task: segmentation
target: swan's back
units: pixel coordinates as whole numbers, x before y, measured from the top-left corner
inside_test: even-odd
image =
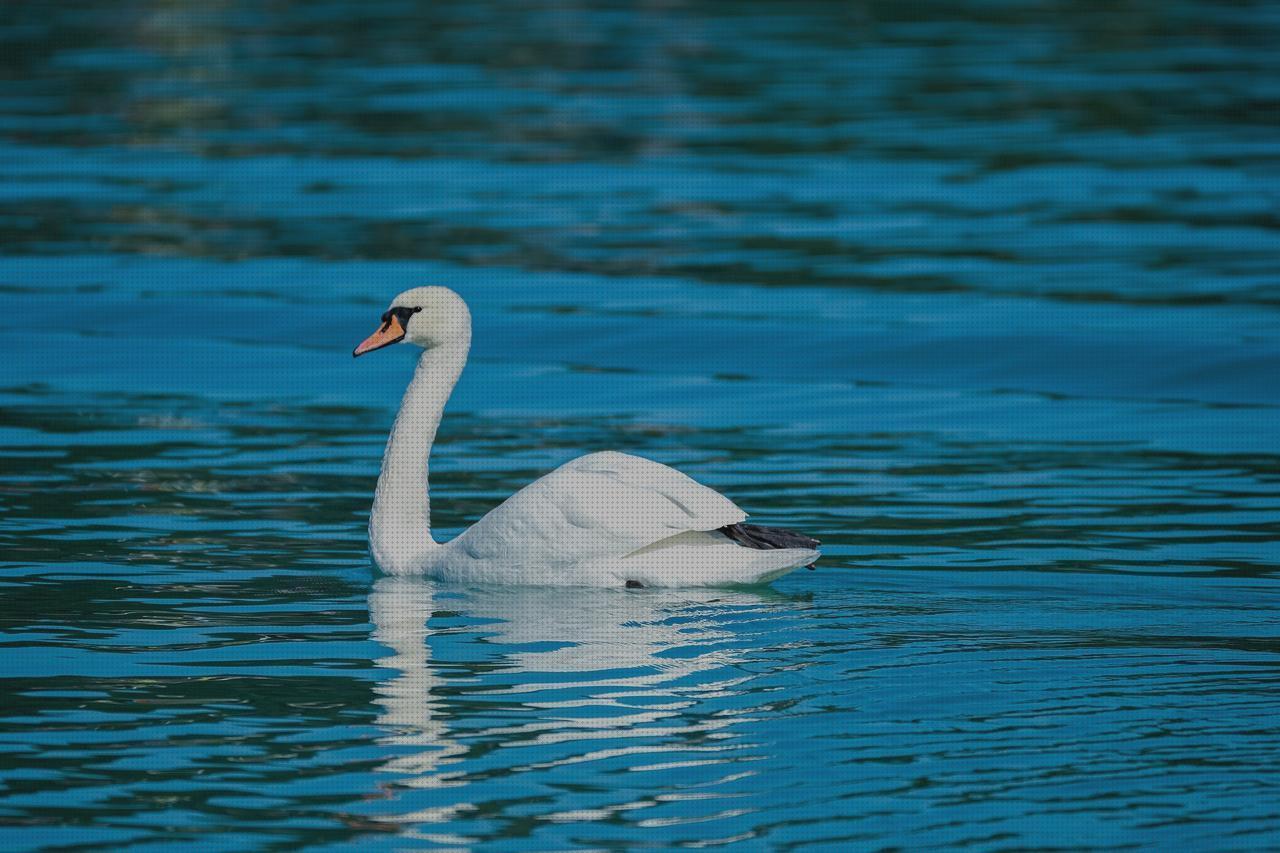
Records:
[[[651,460],[616,452],[599,452],[575,459],[520,490],[448,545],[450,553],[442,563],[446,575],[450,567],[463,568],[466,562],[490,566],[499,574],[509,567],[518,572],[544,566],[550,571],[564,571],[573,566],[619,559],[682,533],[714,530],[743,521],[747,515],[727,498],[674,469]]]

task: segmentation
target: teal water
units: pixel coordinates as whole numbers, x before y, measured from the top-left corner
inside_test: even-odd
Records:
[[[6,4],[0,11],[0,834],[4,850],[628,850],[711,847],[738,850],[1263,850],[1280,848],[1280,160],[1280,17],[1274,4],[601,3],[157,2]],[[476,318],[475,348],[436,447],[433,510],[450,535],[537,475],[587,450],[623,449],[670,463],[730,495],[762,522],[798,528],[824,540],[821,564],[759,591],[468,590],[377,576],[365,555],[364,526],[382,446],[412,360],[404,347],[353,362],[349,354],[397,291],[428,282],[462,291]]]

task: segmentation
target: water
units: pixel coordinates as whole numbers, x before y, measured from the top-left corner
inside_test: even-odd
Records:
[[[1262,3],[991,4],[877,3],[166,3],[7,4],[0,14],[0,542],[0,837],[6,850],[762,849],[1275,849],[1279,847],[1280,303],[1277,7]],[[393,293],[420,283],[447,283],[466,295],[476,319],[475,347],[436,449],[434,510],[450,535],[533,477],[582,452],[614,447],[669,462],[729,494],[763,522],[797,527],[825,541],[822,563],[760,591],[465,590],[375,575],[365,555],[364,525],[382,445],[411,362],[403,349],[350,360]]]

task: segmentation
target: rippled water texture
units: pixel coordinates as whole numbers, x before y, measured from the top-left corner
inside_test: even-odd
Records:
[[[1270,3],[725,3],[67,2],[0,5],[0,845],[4,850],[807,849],[1040,849],[1271,850],[1280,848],[1280,136],[1280,8]],[[350,360],[394,292],[418,283],[447,283],[466,295],[476,319],[475,348],[436,448],[434,510],[450,536],[530,479],[582,451],[622,448],[673,464],[729,494],[761,520],[820,536],[828,556],[767,589],[724,591],[458,589],[376,575],[365,556],[364,525],[383,442],[411,364],[406,348]]]

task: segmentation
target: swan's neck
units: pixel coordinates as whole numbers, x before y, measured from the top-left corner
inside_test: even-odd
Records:
[[[448,398],[466,362],[470,340],[463,340],[425,350],[420,357],[413,378],[406,391],[385,450],[369,524],[370,545],[376,562],[386,571],[407,572],[419,570],[431,550],[437,546],[430,533],[430,506],[428,492],[428,467],[430,451]]]

